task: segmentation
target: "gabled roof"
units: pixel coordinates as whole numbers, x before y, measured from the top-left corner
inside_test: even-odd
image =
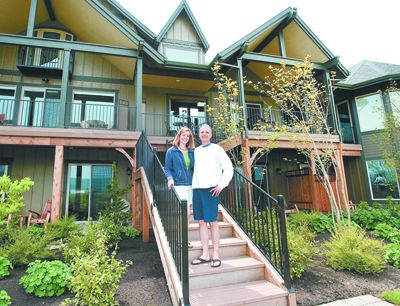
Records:
[[[167,22],[161,30],[156,39],[156,40],[159,44],[163,39],[168,31],[177,19],[182,13],[186,13],[195,30],[201,41],[203,48],[205,52],[209,49],[209,44],[205,37],[192,12],[189,6],[186,1],[187,0],[183,0],[171,16]]]
[[[348,76],[348,70],[338,61],[338,57],[333,55],[333,53],[326,47],[297,14],[297,9],[289,7],[242,38],[232,45],[216,55],[212,62],[219,61],[223,61],[227,60],[241,50],[245,50],[244,45],[248,43],[255,43],[261,37],[267,33],[269,34],[280,27],[284,28],[288,25],[294,22],[305,32],[308,37],[319,49],[327,59],[327,63],[335,63],[333,64],[344,76]]]
[[[344,80],[336,84],[337,87],[350,88],[354,88],[363,87],[381,82],[389,81],[393,79],[400,79],[400,65],[390,64],[364,60],[356,65],[350,68],[350,76]]]

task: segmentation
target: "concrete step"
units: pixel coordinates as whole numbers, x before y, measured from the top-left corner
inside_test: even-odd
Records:
[[[229,258],[241,256],[245,256],[247,249],[247,243],[243,240],[238,238],[230,237],[228,238],[224,238],[220,239],[220,243],[219,252],[221,258]],[[201,256],[202,252],[202,246],[200,241],[191,241],[193,248],[189,249],[189,262],[195,258]],[[210,254],[212,257],[212,244],[211,239],[209,243]]]
[[[220,221],[218,222],[219,226],[220,238],[223,238],[232,237],[232,228],[233,230],[232,224]],[[198,223],[192,223],[194,224],[189,224],[188,233],[188,237],[189,241],[198,241],[200,240],[199,227]],[[211,240],[211,234],[209,228],[209,236]]]
[[[210,263],[206,263],[198,265],[193,265],[189,264],[189,278],[190,290],[213,287],[260,280],[264,279],[264,267],[263,263],[253,258],[246,256],[241,256],[239,257],[222,259],[222,263],[220,267],[216,268],[211,267]]]
[[[279,306],[287,305],[286,291],[265,280],[258,281],[248,282],[243,283],[223,286],[202,289],[192,290],[190,293],[190,304],[193,306],[198,306],[211,305],[215,306],[246,305],[270,305]]]

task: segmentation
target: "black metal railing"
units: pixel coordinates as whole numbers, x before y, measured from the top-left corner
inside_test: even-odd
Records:
[[[19,49],[17,64],[18,66],[33,67],[49,69],[53,69],[62,70],[63,68],[64,55],[65,51],[63,50],[50,48],[34,47],[21,46]],[[70,71],[72,69],[73,61],[73,56],[71,56],[69,67]]]
[[[188,230],[187,205],[187,201],[180,201],[174,189],[169,190],[167,187],[167,181],[165,176],[164,169],[156,153],[149,143],[143,131],[136,145],[136,156],[137,168],[143,167],[147,177],[148,181],[153,193],[153,207],[157,208],[168,243],[181,281],[183,298],[181,302],[182,305],[189,305],[189,277],[188,268],[189,264],[188,259]]]
[[[289,253],[287,241],[286,222],[284,198],[281,194],[275,199],[258,186],[250,181],[235,169],[233,177],[228,187],[223,190],[221,197],[221,201],[222,205],[235,220],[241,228],[270,262],[282,277],[287,288],[291,290],[290,270],[289,261]]]

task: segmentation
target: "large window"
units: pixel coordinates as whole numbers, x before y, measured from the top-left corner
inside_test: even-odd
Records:
[[[71,114],[71,125],[79,125],[85,128],[112,128],[114,125],[115,105],[114,100],[114,94],[112,93],[77,92],[74,92],[73,104]]]
[[[197,134],[200,126],[206,122],[206,99],[200,98],[171,97],[170,104],[170,112],[169,125],[170,131],[178,131],[181,127],[186,126],[192,129],[193,133]]]
[[[3,118],[2,117],[3,124],[7,123],[12,121],[14,109],[15,99],[15,88],[13,87],[9,87],[1,86],[0,89],[0,114]]]
[[[394,199],[399,199],[399,186],[395,170],[391,168],[386,165],[384,160],[375,160],[371,161],[367,161],[367,165],[369,180],[370,187],[373,200],[383,200],[390,196]]]
[[[110,183],[112,179],[112,165],[80,164],[70,164],[68,168],[68,188],[65,214],[68,216],[74,215],[78,221],[86,221],[90,219],[97,220],[104,203],[104,202],[109,200],[109,196],[107,187]]]
[[[374,130],[383,129],[384,127],[384,110],[382,100],[380,94],[375,94],[356,98],[356,102],[361,132],[365,132]]]
[[[162,52],[169,61],[173,61],[191,63],[200,64],[204,64],[204,55],[201,48],[197,47],[188,46],[163,43],[163,52]]]

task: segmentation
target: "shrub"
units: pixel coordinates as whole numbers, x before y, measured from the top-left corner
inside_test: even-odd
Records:
[[[2,256],[0,256],[0,279],[6,278],[5,277],[10,275],[10,269],[12,269],[13,268],[11,262],[6,257]]]
[[[395,267],[399,269],[400,269],[400,245],[396,243],[397,244],[391,243],[393,244],[387,244],[385,247],[384,257],[385,259],[386,260]]]
[[[24,229],[13,232],[13,236],[9,239],[13,242],[8,244],[2,249],[0,249],[0,253],[4,254],[14,265],[20,265],[27,264],[35,260],[40,259],[46,259],[55,257],[55,253],[49,250],[49,242],[46,236],[38,237],[34,234],[30,233],[30,230],[26,229]]]
[[[40,261],[38,260],[28,265],[27,273],[21,278],[19,282],[24,288],[27,293],[32,293],[36,296],[43,297],[59,296],[64,293],[69,284],[71,277],[70,269],[66,264],[58,260],[52,261]]]
[[[382,241],[367,238],[364,231],[350,226],[342,226],[334,233],[329,241],[323,244],[324,254],[329,265],[336,270],[348,270],[355,271],[362,274],[382,273],[385,263],[383,256],[384,249]]]
[[[295,277],[300,278],[303,273],[308,266],[312,263],[312,257],[318,252],[314,245],[312,241],[314,239],[308,239],[305,237],[311,237],[314,235],[312,233],[307,235],[306,232],[309,232],[307,228],[304,225],[301,230],[297,231],[288,229],[287,233],[288,235],[288,245],[290,257],[290,272],[291,278]]]
[[[383,292],[381,296],[382,296],[383,300],[384,299],[388,302],[392,303],[396,305],[400,305],[400,289],[396,289],[396,290],[387,291]]]
[[[2,306],[6,306],[11,305],[11,299],[10,297],[5,290],[0,290],[0,305]]]
[[[75,293],[75,298],[71,301],[66,301],[66,304],[83,305],[116,305],[115,296],[119,282],[123,274],[131,263],[129,261],[125,262],[116,260],[115,255],[115,250],[110,256],[106,245],[108,238],[106,232],[93,224],[89,224],[87,232],[84,237],[75,237],[66,245],[64,253],[71,263],[72,278],[71,279],[71,291]]]
[[[356,210],[352,211],[351,218],[352,216],[352,220],[361,226],[369,230],[373,230],[380,223],[385,223],[394,227],[400,229],[400,220],[392,215],[391,210],[387,209],[380,204],[370,205],[365,202],[360,202]]]
[[[400,230],[397,229],[385,223],[379,223],[375,228],[373,232],[373,234],[381,238],[393,243],[400,243]]]
[[[331,216],[317,212],[314,211],[310,212],[300,212],[295,214],[291,214],[288,219],[289,227],[296,228],[300,227],[305,226],[310,230],[316,233],[319,233],[330,230],[332,227],[332,220]]]
[[[76,219],[75,216],[69,216],[62,219],[60,219],[55,222],[49,223],[47,226],[46,234],[49,238],[49,240],[53,241],[60,240],[67,241],[73,236],[78,236],[82,234],[82,229],[80,225],[76,223]]]

